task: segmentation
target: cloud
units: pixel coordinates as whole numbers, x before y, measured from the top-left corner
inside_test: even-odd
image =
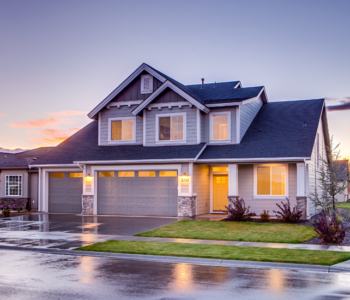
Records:
[[[85,111],[62,111],[60,112],[55,112],[57,113],[51,112],[47,113],[48,115],[53,116],[62,116],[60,117],[74,116],[86,114],[88,113]]]
[[[17,148],[13,149],[4,148],[0,147],[0,152],[9,153],[17,153],[22,152],[28,150],[28,149]]]
[[[11,123],[10,126],[16,128],[37,128],[50,126],[61,122],[66,123],[70,123],[70,122],[61,118],[50,118],[46,119],[37,119],[29,121],[16,123]]]
[[[326,98],[327,101],[335,101],[335,100],[340,102],[340,104],[336,105],[327,106],[327,111],[337,111],[350,110],[350,97],[344,97],[342,98]]]
[[[27,132],[36,135],[40,135],[40,137],[32,137],[31,140],[34,141],[39,142],[41,147],[42,146],[56,144],[58,144],[62,142],[72,135],[73,134],[81,128],[76,127],[65,130],[63,129],[46,129],[35,132]]]
[[[5,113],[0,113],[0,117],[6,117],[8,115]]]

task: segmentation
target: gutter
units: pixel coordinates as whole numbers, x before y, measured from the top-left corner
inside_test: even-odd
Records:
[[[192,159],[163,159],[135,160],[118,160],[98,161],[74,161],[75,164],[90,164],[97,165],[116,164],[135,164],[146,163],[144,164],[151,163],[159,163],[178,162],[178,163],[185,162],[194,162],[194,161],[193,157]]]
[[[228,158],[220,159],[198,159],[197,162],[243,162],[271,162],[276,161],[280,162],[281,161],[285,162],[294,161],[292,162],[299,161],[309,160],[312,158],[310,157],[286,157],[284,158],[257,158],[237,159]]]

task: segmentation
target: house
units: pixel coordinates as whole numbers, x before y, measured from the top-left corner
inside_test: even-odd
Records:
[[[269,102],[265,87],[243,87],[240,81],[205,83],[203,78],[201,84],[184,85],[161,72],[146,64],[142,64],[87,115],[93,121],[49,152],[30,166],[39,169],[39,210],[44,212],[65,213],[81,213],[87,215],[134,215],[176,217],[225,212],[228,203],[238,196],[244,199],[252,212],[260,213],[265,209],[271,211],[276,209],[276,203],[289,197],[292,205],[297,205],[304,213],[304,217],[313,215],[315,210],[308,198],[309,191],[317,189],[316,172],[322,158],[327,156],[326,147],[329,143],[328,125],[324,99],[299,101]]]
[[[349,183],[349,161],[347,160],[338,160],[337,162],[336,160],[337,180],[339,180],[339,185],[342,187],[345,181],[348,185]],[[345,202],[349,200],[349,191],[348,186],[343,192],[336,195],[337,202]]]
[[[0,206],[19,207],[25,208],[28,201],[31,203],[31,208],[36,209],[38,208],[38,168],[31,168],[29,165],[51,150],[54,147],[40,147],[40,148],[29,150],[14,154],[8,153],[0,153]]]

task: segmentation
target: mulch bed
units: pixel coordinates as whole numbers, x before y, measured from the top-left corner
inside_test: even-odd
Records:
[[[24,211],[20,211],[19,213],[16,211],[11,211],[11,213],[10,217],[13,217],[32,214],[39,212],[36,210],[32,209],[30,212],[25,210]],[[1,212],[0,217],[0,218],[4,218],[3,214]]]

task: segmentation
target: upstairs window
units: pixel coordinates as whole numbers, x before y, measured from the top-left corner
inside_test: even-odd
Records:
[[[114,142],[121,141],[131,141],[135,140],[135,119],[133,118],[111,118],[113,119],[109,119],[110,123],[110,141]]]
[[[228,112],[222,112],[218,113],[214,113],[210,114],[210,126],[211,140],[214,141],[226,141],[230,140],[230,113]]]
[[[22,175],[6,175],[5,180],[5,195],[8,196],[22,196]]]
[[[174,114],[172,115],[158,115],[157,118],[157,141],[181,141],[185,140],[185,132],[184,128],[185,120],[185,115],[183,114]]]
[[[153,76],[149,75],[141,75],[141,94],[152,93],[153,91]]]

